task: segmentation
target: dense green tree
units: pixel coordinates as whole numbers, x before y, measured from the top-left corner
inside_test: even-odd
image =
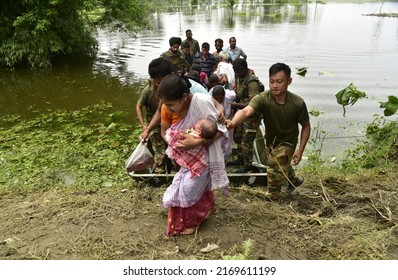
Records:
[[[47,67],[51,65],[51,59],[56,56],[61,55],[82,53],[89,54],[93,51],[96,44],[93,31],[98,27],[109,26],[127,30],[137,30],[148,25],[145,6],[138,0],[12,0],[0,0],[0,65],[12,67],[19,65],[28,65],[32,67]]]

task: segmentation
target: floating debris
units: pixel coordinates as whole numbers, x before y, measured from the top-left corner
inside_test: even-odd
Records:
[[[306,75],[308,67],[302,67],[300,68],[296,68],[297,71],[296,74],[304,77]]]

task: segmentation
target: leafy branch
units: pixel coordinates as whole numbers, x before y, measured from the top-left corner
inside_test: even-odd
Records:
[[[350,105],[354,105],[359,99],[364,98],[366,97],[366,93],[357,89],[353,84],[352,82],[350,85],[345,88],[341,90],[335,95],[337,100],[337,103],[342,105],[343,107],[343,115],[345,118],[346,111],[345,106]]]

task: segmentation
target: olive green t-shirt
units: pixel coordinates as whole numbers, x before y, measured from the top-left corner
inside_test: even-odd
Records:
[[[272,146],[275,147],[280,144],[297,147],[296,146],[298,142],[299,130],[298,124],[309,122],[309,116],[305,102],[301,97],[288,91],[286,96],[286,100],[284,104],[278,104],[275,99],[270,90],[267,90],[254,97],[249,104],[255,111],[261,113],[264,119],[266,130],[266,142],[268,147]]]
[[[144,87],[146,88],[143,89],[137,102],[140,105],[146,108],[146,119],[149,123],[157,110],[158,106],[159,99],[157,97],[152,91],[152,85],[150,81],[149,84]]]

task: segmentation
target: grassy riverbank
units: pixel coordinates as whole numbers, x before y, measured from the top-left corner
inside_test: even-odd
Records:
[[[358,160],[363,163],[368,152],[360,154],[360,150],[353,149],[342,166],[329,167],[317,160],[298,171],[307,179],[293,195],[286,195],[280,202],[272,202],[268,199],[266,187],[241,184],[233,184],[228,198],[217,193],[217,213],[208,219],[195,235],[166,239],[164,235],[167,211],[161,207],[162,195],[166,186],[134,181],[125,173],[124,163],[136,143],[137,135],[132,127],[122,122],[122,115],[106,103],[76,111],[49,113],[28,121],[12,116],[1,119],[0,144],[0,259],[217,259],[239,257],[243,250],[243,241],[252,240],[250,252],[243,257],[250,259],[398,259],[398,233],[396,216],[398,212],[397,163],[386,158],[374,157],[367,169],[361,167]],[[218,248],[210,252],[201,252],[209,244],[217,244]]]

